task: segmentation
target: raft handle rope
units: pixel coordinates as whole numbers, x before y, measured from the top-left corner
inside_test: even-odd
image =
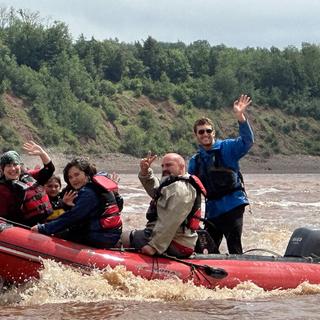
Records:
[[[221,268],[215,268],[207,265],[203,265],[197,264],[180,259],[166,254],[162,254],[161,256],[165,258],[167,258],[171,260],[176,261],[189,266],[193,269],[199,270],[205,272],[205,274],[212,277],[217,279],[221,279],[225,278],[228,274],[227,271]]]
[[[262,252],[269,253],[277,257],[281,257],[283,256],[273,251],[266,249],[254,248],[256,249],[250,249],[243,252],[243,255],[248,254],[246,253],[257,251]]]
[[[154,259],[161,258],[165,258],[190,266],[191,269],[203,272],[207,275],[217,279],[222,279],[229,275],[228,274],[227,271],[221,268],[215,268],[207,265],[203,265],[194,263],[172,256],[171,256],[164,253],[161,255],[157,255],[153,256]],[[134,252],[139,253],[138,249],[132,248],[125,248],[121,247],[123,248],[109,248],[108,250],[124,252]],[[158,265],[158,260],[157,263]]]
[[[14,221],[7,219],[3,217],[0,217],[0,220],[4,221],[6,223],[10,224],[26,229],[31,230],[31,227],[23,224],[18,223]]]

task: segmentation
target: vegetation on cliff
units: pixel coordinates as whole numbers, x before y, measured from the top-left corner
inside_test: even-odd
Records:
[[[256,143],[251,154],[266,156],[273,154],[300,154],[320,155],[320,46],[304,42],[301,48],[289,47],[282,50],[275,48],[248,48],[241,50],[220,45],[212,46],[206,41],[200,40],[188,45],[181,43],[161,43],[149,36],[145,41],[132,44],[120,43],[117,39],[100,41],[81,37],[74,42],[64,22],[43,23],[38,13],[2,8],[0,14],[0,151],[19,147],[22,141],[32,138],[46,146],[70,153],[96,153],[119,152],[140,156],[150,150],[159,154],[172,150],[185,155],[191,155],[195,149],[192,127],[194,120],[203,114],[214,119],[218,136],[222,138],[237,135],[237,126],[232,114],[232,101],[241,93],[249,94],[253,99],[254,103],[248,115],[255,129]]]

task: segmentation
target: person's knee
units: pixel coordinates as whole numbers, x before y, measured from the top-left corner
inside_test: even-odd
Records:
[[[121,242],[122,246],[126,248],[130,248],[131,246],[131,242],[130,240],[131,236],[131,232],[133,231],[124,231],[123,233],[122,231],[121,238]]]

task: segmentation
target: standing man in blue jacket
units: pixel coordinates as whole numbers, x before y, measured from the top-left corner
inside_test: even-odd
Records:
[[[207,118],[202,118],[197,120],[194,125],[194,131],[199,147],[198,152],[190,158],[188,172],[193,175],[197,175],[207,189],[206,210],[206,228],[216,244],[218,253],[223,236],[225,236],[229,253],[232,254],[242,254],[242,245],[241,241],[243,222],[243,215],[245,210],[245,206],[249,204],[243,185],[243,181],[239,166],[239,160],[248,153],[253,144],[254,140],[253,132],[247,119],[244,113],[251,102],[251,98],[246,95],[242,95],[234,102],[233,109],[235,116],[239,124],[239,137],[234,139],[216,140],[215,133],[212,121]]]

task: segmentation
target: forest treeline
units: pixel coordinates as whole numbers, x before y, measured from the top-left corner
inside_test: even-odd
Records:
[[[5,150],[20,143],[21,138],[9,122],[12,111],[4,96],[9,94],[24,100],[24,106],[14,119],[24,124],[47,146],[61,147],[64,151],[71,148],[79,151],[85,144],[90,152],[96,152],[100,150],[121,152],[139,156],[150,149],[160,153],[173,149],[183,154],[191,154],[195,147],[192,135],[192,123],[199,114],[220,115],[240,93],[247,93],[253,98],[254,104],[272,112],[256,119],[260,140],[259,146],[265,154],[287,152],[297,152],[320,155],[320,133],[319,129],[320,111],[320,46],[315,44],[303,43],[300,48],[290,47],[279,49],[275,47],[238,49],[219,45],[211,45],[203,39],[189,44],[160,42],[150,36],[141,42],[124,43],[112,38],[102,41],[81,36],[74,41],[65,22],[45,22],[38,13],[10,8],[1,8],[0,14],[0,91],[2,98],[0,102],[0,149]],[[303,131],[306,138],[298,140],[297,146],[283,148],[278,134],[295,139],[295,131]],[[174,112],[169,117],[168,106],[174,106]],[[224,127],[215,120],[219,130],[224,132]],[[231,129],[237,131],[235,123]],[[144,104],[147,98],[150,104]]]

